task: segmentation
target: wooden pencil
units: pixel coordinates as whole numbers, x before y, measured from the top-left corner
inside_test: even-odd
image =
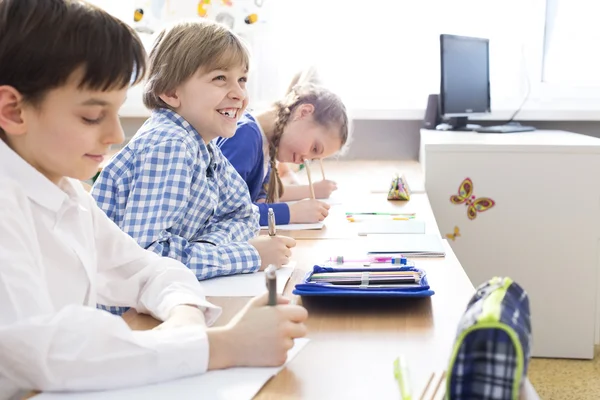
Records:
[[[313,184],[311,176],[310,165],[310,161],[305,159],[304,162],[306,168],[310,191],[311,195],[311,199],[315,199],[316,198],[315,195]]]
[[[326,180],[325,173],[324,174],[324,169],[322,161],[322,159],[319,159],[320,167],[322,175],[323,180]]]

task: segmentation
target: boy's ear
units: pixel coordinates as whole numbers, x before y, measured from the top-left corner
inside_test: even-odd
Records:
[[[169,106],[174,109],[180,108],[181,102],[176,90],[172,90],[170,91],[159,95],[159,98]]]
[[[303,104],[301,104],[297,109],[296,115],[296,119],[302,119],[313,114],[314,110],[314,105],[307,103]]]
[[[23,99],[21,94],[12,86],[4,85],[0,87],[0,128],[9,135],[20,135],[26,133],[26,124],[23,111]]]

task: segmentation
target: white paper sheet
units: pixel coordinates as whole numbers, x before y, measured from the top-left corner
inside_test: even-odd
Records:
[[[376,220],[360,222],[353,222],[350,224],[355,224],[358,230],[358,235],[363,236],[370,234],[425,234],[425,222],[418,220],[396,221],[389,219],[391,220]]]
[[[367,250],[369,254],[402,254],[408,257],[441,257],[445,256],[445,252],[440,235],[424,234],[367,234]]]
[[[297,231],[300,230],[319,230],[323,228],[324,227],[324,223],[314,223],[312,224],[297,224],[277,225],[276,228],[278,230]],[[268,230],[268,227],[261,227],[261,230]]]
[[[271,377],[277,374],[284,366],[271,368],[232,368],[224,370],[211,371],[195,377],[185,378],[163,383],[133,388],[100,392],[50,393],[44,393],[36,396],[34,400],[103,400],[107,399],[114,400],[158,400],[166,399],[189,400],[205,399],[218,400],[251,400]],[[286,364],[292,360],[304,347],[309,342],[308,338],[295,339],[295,346],[288,351],[288,359]]]
[[[228,276],[224,276],[202,281],[200,282],[205,292],[205,296],[219,296],[236,297],[257,296],[267,291],[265,280],[265,274],[263,271],[247,274],[240,274]],[[278,293],[282,294],[284,290],[285,286],[295,267],[296,262],[291,260],[288,265],[284,266],[277,271],[277,289]]]

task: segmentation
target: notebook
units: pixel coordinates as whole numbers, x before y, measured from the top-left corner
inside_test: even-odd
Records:
[[[116,400],[138,400],[161,399],[195,400],[200,399],[223,400],[251,400],[271,377],[277,375],[284,366],[269,368],[233,368],[211,371],[201,375],[179,379],[167,382],[131,388],[107,391],[89,392],[55,393],[43,393],[35,397],[36,400],[99,400],[105,399]],[[288,351],[287,365],[307,343],[310,339],[300,338],[294,340],[294,347]]]
[[[408,257],[445,257],[445,252],[441,238],[437,235],[425,234],[367,234],[367,252],[370,254],[402,254]]]
[[[358,235],[363,236],[370,234],[425,234],[425,222],[418,220],[401,220],[397,221],[388,219],[386,220],[375,220],[354,223],[358,229]]]
[[[231,275],[227,276],[223,276],[201,281],[205,296],[251,297],[256,296],[267,291],[264,270],[252,273]],[[296,262],[291,260],[288,265],[281,267],[276,273],[277,292],[283,294],[286,284],[294,269]]]

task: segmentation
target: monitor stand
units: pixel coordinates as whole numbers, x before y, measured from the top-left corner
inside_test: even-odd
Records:
[[[468,124],[468,117],[452,117],[447,119],[447,122],[441,124],[436,127],[437,130],[442,130],[463,131],[474,131],[482,126],[473,124]]]

